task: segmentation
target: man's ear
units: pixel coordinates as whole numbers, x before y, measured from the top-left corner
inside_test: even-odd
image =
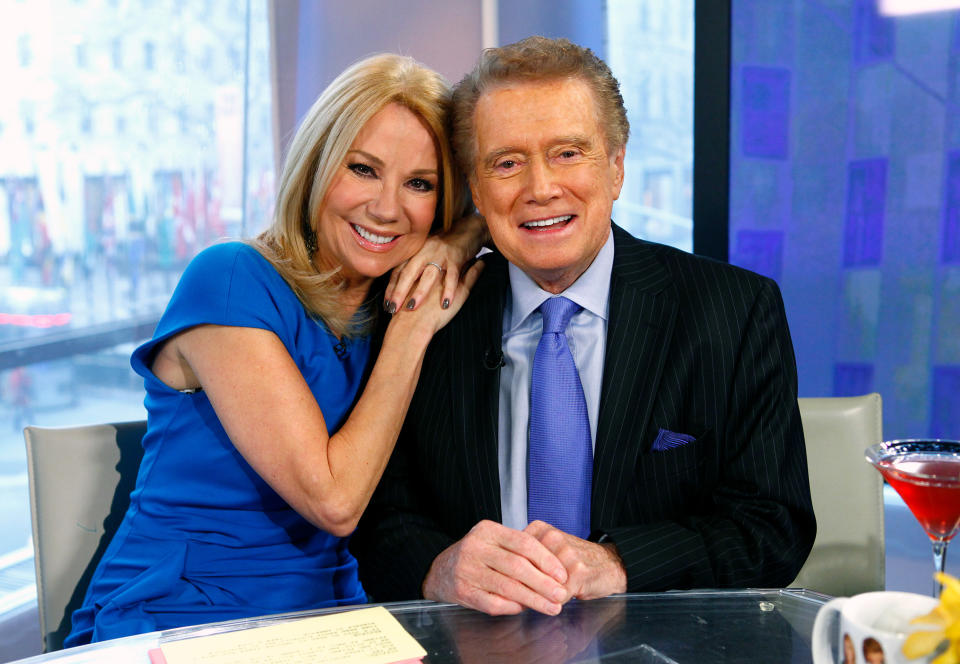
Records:
[[[625,146],[621,146],[614,154],[611,158],[610,168],[613,169],[612,189],[611,193],[614,200],[618,199],[624,182],[624,172]]]
[[[486,216],[483,208],[483,204],[478,195],[478,190],[476,177],[475,173],[468,178],[468,182],[473,204],[481,215]]]

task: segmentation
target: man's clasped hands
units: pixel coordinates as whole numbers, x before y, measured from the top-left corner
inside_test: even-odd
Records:
[[[593,599],[627,591],[626,574],[613,544],[594,543],[563,532],[542,521],[534,521],[520,531],[487,519],[476,524],[463,538],[446,549],[435,559],[424,581],[423,594],[428,599],[456,603],[494,615],[516,614],[527,608],[551,615],[559,614],[564,604],[573,598]]]

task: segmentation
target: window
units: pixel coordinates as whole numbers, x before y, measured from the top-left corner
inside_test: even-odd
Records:
[[[627,146],[625,183],[613,212],[616,222],[638,237],[679,247],[688,251],[692,250],[692,195],[691,178],[693,158],[693,0],[608,0],[607,5],[608,52],[607,60],[620,83],[631,126],[631,136]]]
[[[23,99],[20,103],[20,113],[23,125],[23,130],[26,135],[31,136],[35,133],[35,103],[31,100]]]
[[[208,45],[202,48],[202,52],[201,67],[206,69],[212,67],[214,59],[214,50],[212,46]]]
[[[154,135],[158,134],[160,126],[159,111],[155,102],[151,102],[147,110],[147,127],[149,132]]]
[[[92,105],[84,101],[81,106],[79,121],[80,128],[80,132],[85,135],[90,135],[93,131],[93,112]]]
[[[187,71],[187,65],[186,61],[187,53],[182,37],[178,35],[172,41],[172,49],[174,70],[178,73],[182,74]]]
[[[243,66],[243,54],[241,50],[234,45],[231,45],[228,49],[229,60],[232,68],[239,69]]]
[[[119,70],[123,68],[123,41],[119,38],[114,38],[111,43],[111,59],[112,65],[115,70]]]
[[[17,39],[17,47],[18,61],[21,67],[27,68],[32,64],[33,58],[33,53],[31,47],[31,39],[29,35],[20,35]]]
[[[181,34],[212,29],[245,52],[246,12],[202,13],[203,5],[185,2],[176,10],[168,3],[90,2],[77,12],[73,0],[48,0],[50,16],[77,15],[79,22],[29,21],[16,43],[20,63],[29,62],[36,85],[9,87],[11,116],[0,107],[0,119],[6,128],[0,139],[0,149],[8,158],[0,161],[0,310],[0,613],[33,594],[31,535],[22,427],[27,424],[54,426],[144,418],[143,386],[128,364],[131,351],[153,328],[184,266],[198,250],[225,236],[253,235],[263,228],[269,212],[247,224],[247,210],[271,209],[273,163],[266,0],[251,1],[249,59],[256,67],[235,69],[213,58],[202,67],[184,61]],[[155,59],[159,44],[178,44],[176,70],[159,71]],[[124,57],[124,44],[143,44],[143,58]],[[238,102],[226,109],[214,102],[226,91]],[[244,82],[249,85],[249,105],[244,105]],[[53,347],[48,342],[54,332],[61,341]],[[242,134],[244,113],[249,127],[246,138]],[[239,147],[247,140],[247,162]],[[115,340],[98,344],[90,341],[103,337]]]
[[[155,59],[155,44],[151,41],[144,42],[144,69],[148,71],[152,71],[156,68]]]
[[[779,279],[797,356],[800,396],[845,396],[878,390],[883,395],[884,437],[960,437],[960,369],[960,120],[956,110],[960,95],[960,10],[892,17],[879,14],[875,0],[843,0],[832,4],[792,0],[781,3],[734,0],[732,7],[730,226],[731,261]]]

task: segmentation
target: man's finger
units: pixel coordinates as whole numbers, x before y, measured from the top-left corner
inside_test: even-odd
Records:
[[[527,525],[523,530],[523,532],[530,534],[539,541],[544,534],[554,529],[554,527],[544,521],[538,520],[534,520]]]
[[[442,552],[433,562],[423,585],[424,596],[429,599],[454,602],[495,615],[517,613],[525,607],[549,615],[557,615],[570,596],[563,584],[543,570],[548,570],[562,578],[566,578],[566,571],[560,561],[530,535],[491,521],[481,521],[465,537]]]
[[[480,589],[491,597],[486,598],[486,603],[495,607],[499,606],[502,599],[505,606],[509,606],[513,603],[549,615],[558,615],[562,609],[563,600],[553,600],[517,579],[490,568],[482,577]],[[565,596],[565,590],[560,586],[557,591]],[[488,611],[493,615],[501,615],[501,613]]]
[[[567,581],[567,572],[562,562],[534,536],[526,532],[505,528],[499,534],[498,542],[503,547],[528,561],[543,573],[562,585]]]

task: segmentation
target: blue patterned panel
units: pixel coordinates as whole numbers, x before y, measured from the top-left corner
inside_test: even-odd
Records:
[[[895,36],[893,19],[878,15],[875,0],[857,0],[854,11],[856,24],[854,35],[855,39],[854,44],[855,49],[854,60],[857,64],[864,65],[891,59],[895,51]]]
[[[855,161],[849,164],[848,175],[846,218],[844,237],[844,267],[871,266],[878,265],[882,258],[883,231],[887,180],[887,160],[881,158]]]
[[[954,15],[953,22],[952,38],[951,51],[954,53],[960,53],[960,11]]]
[[[942,438],[960,439],[960,365],[934,366],[933,377],[933,399],[930,436]]]
[[[869,363],[836,363],[834,367],[833,386],[833,395],[839,397],[858,396],[874,392],[874,366]]]
[[[736,245],[731,262],[735,264],[776,280],[780,280],[782,269],[783,232],[776,231],[741,230],[736,233]]]
[[[953,150],[947,156],[945,183],[945,195],[943,217],[942,250],[941,255],[943,263],[960,263],[960,150]]]
[[[789,152],[790,102],[791,74],[789,70],[782,68],[748,66],[742,69],[741,147],[743,156],[779,159],[787,159]]]

